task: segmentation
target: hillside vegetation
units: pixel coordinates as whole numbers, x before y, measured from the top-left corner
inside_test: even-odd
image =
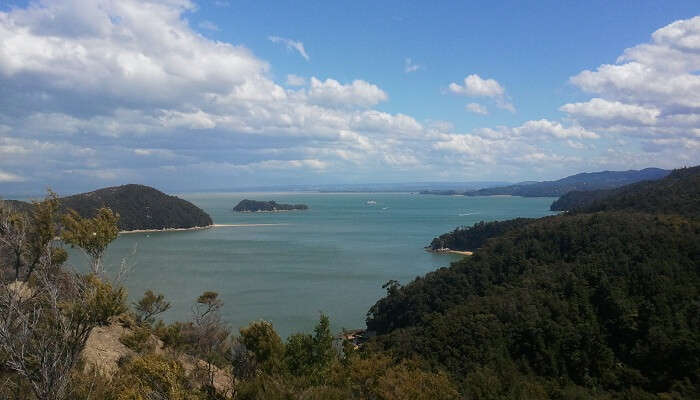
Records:
[[[477,223],[470,227],[463,226],[433,239],[428,247],[434,251],[445,249],[464,251],[473,251],[481,247],[489,238],[500,236],[515,228],[523,226],[535,220],[531,218],[517,218],[511,220],[486,222],[482,221]]]
[[[436,368],[445,368],[468,399],[546,398],[698,398],[700,391],[700,213],[697,193],[699,168],[679,170],[662,180],[629,186],[575,214],[544,218],[505,230],[506,234],[487,239],[474,255],[401,286],[394,281],[387,286],[387,295],[368,311],[367,326],[379,334],[371,344],[374,351],[389,351],[401,358],[420,357]]]
[[[612,190],[585,192],[573,192],[552,203],[552,209],[579,212],[588,212],[622,210],[629,210],[653,213],[696,215],[700,207],[700,166],[675,170],[665,179],[654,182],[642,182]]]
[[[119,214],[118,229],[124,231],[135,230],[200,227],[208,226],[213,224],[211,217],[205,212],[193,204],[177,197],[168,195],[151,187],[133,184],[105,188],[93,191],[60,198],[59,202],[64,212],[69,209],[75,210],[82,217],[89,218],[94,216],[99,208],[106,207]],[[31,204],[13,201],[10,205],[25,212],[31,208]]]
[[[236,212],[273,212],[280,211],[303,210],[307,210],[308,206],[304,204],[288,204],[278,203],[275,201],[260,201],[245,199],[239,202],[232,210]]]

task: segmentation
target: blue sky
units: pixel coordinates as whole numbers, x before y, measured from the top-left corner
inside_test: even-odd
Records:
[[[555,179],[576,172],[656,166],[668,168],[698,164],[700,149],[700,7],[692,1],[582,2],[454,2],[286,2],[157,0],[141,2],[134,0],[0,2],[0,193],[39,191],[48,185],[65,192],[131,182],[150,184],[168,190],[191,190],[258,185],[328,183]]]

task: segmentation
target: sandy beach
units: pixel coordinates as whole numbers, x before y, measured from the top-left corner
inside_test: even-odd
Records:
[[[442,249],[434,250],[429,247],[425,247],[425,250],[429,252],[436,253],[446,253],[457,254],[466,256],[470,256],[473,255],[473,251],[464,251],[454,250],[447,248]]]
[[[132,230],[126,231],[120,231],[119,234],[144,233],[172,232],[187,231],[192,231],[208,229],[224,227],[245,227],[268,226],[277,226],[288,225],[286,224],[214,224],[208,226],[185,228],[175,228],[153,229]]]

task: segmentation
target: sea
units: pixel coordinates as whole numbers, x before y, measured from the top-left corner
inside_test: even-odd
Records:
[[[311,332],[322,312],[330,317],[333,330],[364,328],[368,309],[386,293],[381,286],[391,279],[405,284],[420,276],[458,260],[460,255],[431,253],[424,250],[433,238],[461,226],[470,226],[477,222],[552,215],[548,208],[555,198],[529,198],[502,196],[478,197],[427,195],[408,193],[267,193],[190,193],[178,195],[205,210],[219,226],[202,230],[122,234],[109,246],[105,260],[107,269],[113,273],[125,265],[129,272],[123,279],[131,302],[136,301],[148,289],[164,294],[173,307],[162,316],[166,322],[191,319],[195,299],[205,291],[216,291],[224,304],[221,312],[223,320],[235,331],[257,320],[269,320],[283,338],[295,332]],[[241,199],[247,199],[308,204],[309,210],[269,213],[236,213],[231,210]],[[79,269],[84,268],[86,258],[76,251],[70,251],[69,263]]]

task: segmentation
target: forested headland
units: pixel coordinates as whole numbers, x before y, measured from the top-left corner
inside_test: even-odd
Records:
[[[389,352],[399,358],[419,357],[433,367],[447,371],[466,398],[698,398],[700,394],[700,321],[698,317],[700,293],[700,199],[698,195],[700,167],[676,170],[665,179],[628,186],[571,213],[529,221],[480,224],[465,230],[464,240],[477,250],[473,255],[402,286],[395,282],[387,285],[387,296],[376,303],[367,314],[367,326],[379,334],[371,344],[373,351]]]
[[[133,184],[104,188],[89,192],[63,197],[58,199],[62,212],[73,210],[83,217],[89,218],[94,216],[98,209],[104,207],[109,208],[119,216],[118,227],[121,231],[144,230],[180,229],[209,226],[213,224],[211,217],[201,209],[190,202],[164,193],[149,186]],[[8,202],[16,209],[30,212],[31,203],[12,201]]]

